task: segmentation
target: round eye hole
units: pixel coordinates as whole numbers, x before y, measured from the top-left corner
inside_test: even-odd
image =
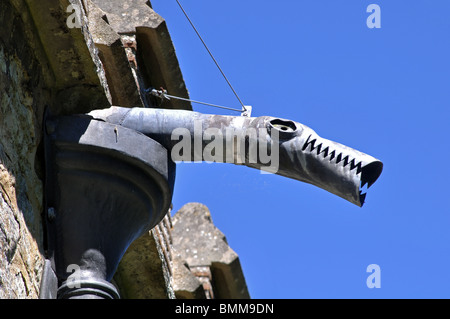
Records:
[[[291,133],[289,132],[294,132],[298,129],[297,128],[294,122],[280,119],[274,119],[269,122],[271,126],[272,127],[277,129],[281,131],[282,132]]]

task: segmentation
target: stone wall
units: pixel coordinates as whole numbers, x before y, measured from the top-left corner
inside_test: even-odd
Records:
[[[43,71],[36,55],[36,37],[31,26],[30,15],[20,15],[17,7],[7,1],[1,1],[0,6],[0,19],[2,26],[0,30],[0,298],[34,298],[38,297],[43,258],[43,234],[41,216],[43,205],[42,182],[39,175],[41,163],[36,155],[41,137],[41,119],[45,102],[50,96],[44,85]]]

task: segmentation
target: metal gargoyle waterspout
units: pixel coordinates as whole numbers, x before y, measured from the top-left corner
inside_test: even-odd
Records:
[[[161,109],[112,107],[108,109],[91,111],[88,115],[96,119],[138,131],[159,142],[171,152],[173,161],[211,161],[237,164],[259,169],[315,185],[347,200],[361,207],[364,203],[366,194],[361,192],[364,186],[370,187],[380,176],[383,166],[382,162],[371,156],[341,144],[322,138],[310,128],[298,122],[266,116],[254,117],[210,115],[190,111]]]

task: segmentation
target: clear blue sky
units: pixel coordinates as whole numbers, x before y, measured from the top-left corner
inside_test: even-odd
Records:
[[[450,0],[425,1],[297,0],[264,1],[248,0],[207,1],[180,0],[244,103],[253,106],[253,116],[269,115],[294,120],[312,128],[321,136],[361,150],[383,161],[385,171],[369,190],[364,207],[360,208],[319,188],[275,175],[263,175],[257,170],[230,164],[184,163],[177,165],[177,177],[173,201],[175,211],[188,202],[200,202],[210,207],[214,223],[226,236],[231,247],[238,253],[252,298],[450,298],[450,215],[449,200],[450,74]],[[192,99],[239,108],[239,104],[180,10],[175,0],[152,0],[153,7],[167,22],[185,80]],[[366,7],[373,2],[381,7],[381,29],[368,29]],[[381,288],[368,289],[366,267],[377,263],[381,270]],[[236,113],[194,104],[194,111],[231,115]]]

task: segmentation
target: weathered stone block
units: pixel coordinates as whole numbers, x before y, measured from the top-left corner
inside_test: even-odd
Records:
[[[210,211],[205,205],[198,203],[188,203],[181,208],[173,217],[173,225],[172,234],[174,251],[178,252],[178,257],[186,261],[190,269],[196,268],[200,269],[205,267],[210,269],[212,282],[212,291],[215,298],[250,298],[238,256],[229,246],[223,233],[213,225]],[[208,276],[199,273],[199,277],[206,277]]]

